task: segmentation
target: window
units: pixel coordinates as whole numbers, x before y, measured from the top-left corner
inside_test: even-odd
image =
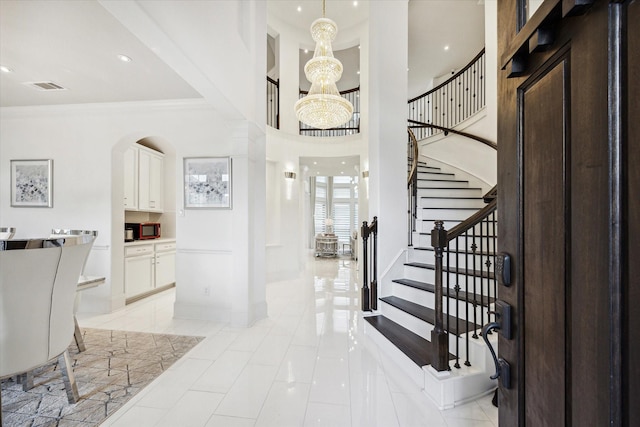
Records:
[[[314,222],[315,234],[320,234],[332,231],[336,235],[341,243],[349,243],[352,232],[358,230],[358,194],[357,187],[358,181],[357,177],[339,176],[334,177],[316,177],[316,194],[314,212]],[[324,222],[327,217],[333,218],[333,230],[328,230]]]

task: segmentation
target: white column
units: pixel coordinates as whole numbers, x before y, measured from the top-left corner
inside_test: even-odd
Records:
[[[233,190],[232,249],[231,320],[232,326],[248,326],[267,315],[267,307],[265,297],[266,274],[265,263],[265,220],[266,212],[265,177],[266,171],[265,148],[265,135],[253,123],[239,122],[234,125],[233,146]]]
[[[299,88],[299,54],[300,42],[296,38],[294,34],[285,30],[280,33],[278,38],[280,81],[279,91],[280,101],[280,130],[293,135],[297,135],[299,131],[299,123],[295,115],[294,108],[294,104],[298,100]],[[308,39],[311,40],[310,34]]]
[[[396,1],[381,0],[369,3],[369,43],[368,47],[369,99],[368,135],[369,139],[369,184],[370,188],[369,217],[377,216],[379,221],[378,246],[379,274],[385,269],[407,245],[407,196],[406,192],[407,160],[406,148],[407,140],[407,120],[406,116],[408,93],[407,85],[408,47],[408,0]]]

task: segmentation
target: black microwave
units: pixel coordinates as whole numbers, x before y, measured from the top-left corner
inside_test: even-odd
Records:
[[[133,230],[133,239],[136,240],[155,239],[161,237],[161,227],[160,223],[154,222],[145,222],[141,223],[125,223],[125,230],[129,229]]]

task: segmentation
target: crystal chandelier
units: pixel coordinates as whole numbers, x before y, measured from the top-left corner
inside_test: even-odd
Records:
[[[341,78],[343,69],[341,62],[333,56],[331,41],[335,39],[338,30],[335,22],[325,17],[325,0],[323,0],[323,17],[314,21],[311,26],[311,35],[316,44],[313,58],[308,61],[304,68],[306,77],[311,83],[311,87],[307,95],[295,102],[295,110],[298,120],[312,127],[319,129],[335,128],[349,121],[353,113],[353,105],[339,94],[335,83]]]

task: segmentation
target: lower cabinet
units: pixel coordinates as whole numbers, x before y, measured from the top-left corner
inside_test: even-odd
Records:
[[[163,242],[160,243],[129,246],[125,248],[124,271],[124,277],[125,297],[128,303],[135,300],[163,289],[163,288],[175,283],[175,242]]]
[[[176,254],[174,250],[170,252],[160,252],[155,254],[155,284],[156,288],[163,287],[175,283],[175,264]]]

